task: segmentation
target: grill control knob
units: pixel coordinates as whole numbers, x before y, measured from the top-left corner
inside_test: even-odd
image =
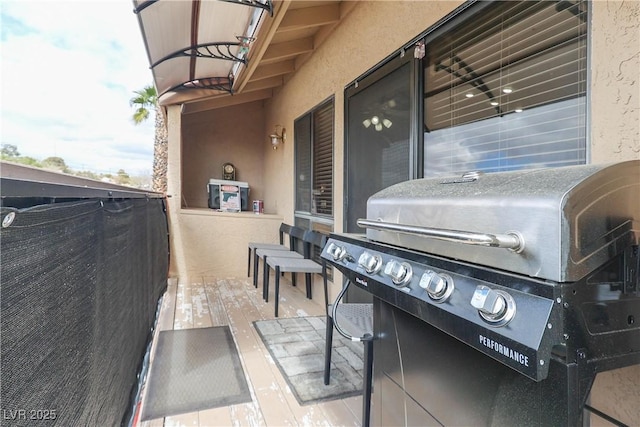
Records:
[[[369,274],[374,274],[378,272],[382,266],[382,260],[381,256],[376,254],[372,254],[366,251],[361,254],[358,260],[358,264]]]
[[[488,286],[478,285],[475,290],[471,300],[471,305],[477,309],[481,317],[492,326],[504,326],[512,320],[516,311],[515,301],[509,294],[503,291],[489,288]]]
[[[384,273],[389,276],[392,280],[395,285],[400,286],[406,286],[412,278],[412,266],[405,262],[401,263],[395,260],[390,260],[385,266]]]
[[[444,274],[439,274],[428,269],[422,276],[419,283],[420,287],[425,289],[430,298],[435,302],[440,303],[446,301],[451,295],[454,289],[453,279],[449,276]]]
[[[332,256],[335,261],[340,261],[344,259],[348,256],[348,254],[345,248],[332,242],[331,242],[327,248],[327,253]]]

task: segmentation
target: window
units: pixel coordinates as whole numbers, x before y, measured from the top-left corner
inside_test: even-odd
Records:
[[[303,228],[320,232],[329,235],[333,230],[333,158],[334,122],[334,100],[330,99],[318,106],[308,113],[295,120],[294,125],[295,155],[295,225]],[[311,253],[312,258],[320,263],[320,253]],[[332,269],[328,268],[327,274],[329,281],[333,279]]]
[[[296,206],[296,217],[318,217],[333,218],[333,176],[334,102],[332,98],[296,120],[294,124],[295,150]]]
[[[458,173],[473,170],[496,171],[581,164],[586,162],[586,125],[587,5],[585,1],[539,2],[493,2],[480,12],[446,32],[427,40],[423,66],[424,90],[424,176]]]

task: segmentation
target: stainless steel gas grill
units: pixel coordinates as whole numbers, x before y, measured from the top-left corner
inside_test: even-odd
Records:
[[[374,385],[372,418],[375,424],[468,425],[579,425],[596,373],[640,363],[640,254],[640,160],[607,165],[589,165],[486,174],[472,173],[457,177],[414,180],[392,186],[372,196],[367,203],[367,218],[357,221],[367,235],[333,234],[321,254],[353,283],[374,296]]]

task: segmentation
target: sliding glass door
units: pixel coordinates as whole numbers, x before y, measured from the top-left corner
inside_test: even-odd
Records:
[[[389,186],[410,179],[413,151],[411,147],[413,89],[412,76],[412,61],[399,61],[367,78],[347,90],[346,97],[346,109],[348,118],[346,130],[345,191],[345,232],[363,233],[356,223],[357,219],[366,217],[366,200],[376,192]]]

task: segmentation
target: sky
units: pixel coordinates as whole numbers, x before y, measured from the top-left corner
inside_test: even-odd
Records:
[[[129,103],[135,91],[153,83],[152,76],[132,0],[112,0],[106,1],[84,0],[65,1],[55,0],[0,0],[1,122],[0,129],[1,143],[16,145],[20,155],[33,157],[40,160],[53,156],[61,157],[72,170],[89,170],[99,173],[115,173],[121,168],[131,175],[151,174],[153,157],[154,114],[143,124],[135,125],[131,118],[135,109]]]

